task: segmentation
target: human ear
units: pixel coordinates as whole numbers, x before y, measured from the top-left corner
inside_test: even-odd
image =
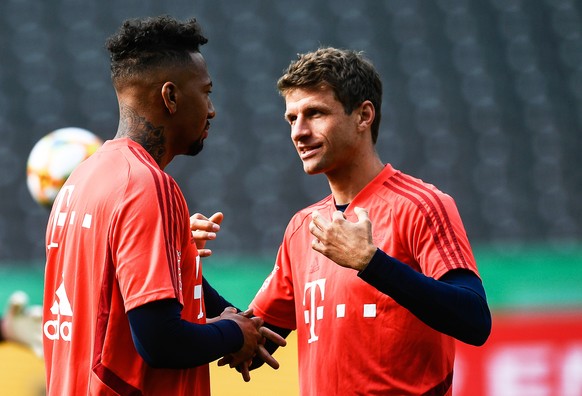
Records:
[[[172,82],[165,82],[161,89],[161,93],[164,104],[169,114],[174,114],[177,110],[176,89],[176,85]]]
[[[367,100],[360,105],[359,110],[359,124],[358,122],[360,128],[365,129],[371,128],[371,126],[375,118],[375,110],[374,106],[371,101]]]

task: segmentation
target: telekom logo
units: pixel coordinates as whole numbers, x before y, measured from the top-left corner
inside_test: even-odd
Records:
[[[203,289],[202,284],[197,284],[194,288],[194,298],[195,300],[199,300],[199,312],[197,318],[200,319],[204,316],[204,312],[202,308],[203,300]],[[198,254],[196,257],[196,278],[198,281],[199,277],[200,261],[200,257]]]
[[[323,301],[325,296],[325,285],[326,279],[325,278],[305,283],[303,305],[307,308],[304,312],[305,323],[309,325],[310,329],[310,338],[308,339],[308,343],[316,342],[319,339],[315,332],[315,324],[317,320],[322,320],[324,307],[322,306],[316,306],[317,296],[320,295],[320,301]],[[308,303],[306,303],[308,293],[309,297]]]
[[[54,204],[55,208],[53,222],[51,226],[51,237],[50,242],[47,247],[49,249],[53,248],[57,248],[59,245],[57,241],[57,227],[61,230],[66,222],[67,212],[63,210],[69,206],[72,193],[75,187],[72,185],[70,186],[63,186],[59,192],[56,199]]]
[[[80,226],[86,229],[90,229],[92,224],[92,216],[89,212],[83,215],[81,220],[77,220],[76,211],[68,211],[75,186],[73,185],[68,185],[61,188],[54,203],[53,218],[51,226],[50,242],[47,246],[48,249],[54,248],[58,248],[62,229],[66,224],[73,225],[80,222]]]

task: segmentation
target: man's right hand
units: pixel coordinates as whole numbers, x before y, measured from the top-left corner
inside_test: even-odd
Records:
[[[221,314],[220,319],[226,319],[235,320],[243,332],[245,340],[242,348],[235,353],[227,355],[218,361],[218,366],[223,366],[228,364],[231,368],[237,367],[241,373],[245,382],[250,381],[250,373],[249,368],[255,355],[259,355],[268,365],[275,369],[279,369],[279,364],[264,347],[265,340],[267,339],[280,346],[286,346],[286,340],[275,332],[263,326],[264,321],[258,317],[253,317],[252,309],[244,312],[232,315],[237,310],[233,308],[228,308]]]
[[[244,362],[250,361],[255,356],[263,342],[263,336],[260,331],[263,321],[261,318],[255,317],[251,317],[248,315],[237,313],[237,309],[230,307],[225,309],[218,319],[223,320],[231,320],[237,323],[237,324],[243,333],[244,339],[243,346],[236,352],[228,355],[227,362],[224,357],[219,361],[219,365],[223,365],[228,364],[232,367],[236,366]]]

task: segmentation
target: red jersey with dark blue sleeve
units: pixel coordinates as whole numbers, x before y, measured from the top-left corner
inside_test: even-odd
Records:
[[[175,181],[159,167],[150,155],[138,144],[128,139],[116,139],[105,143],[97,152],[75,170],[59,193],[52,210],[47,229],[47,256],[44,297],[44,349],[46,365],[48,395],[157,395],[161,394],[184,395],[210,395],[208,365],[178,370],[151,368],[141,357],[134,346],[126,312],[151,302],[174,299],[182,305],[181,317],[189,322],[202,324],[206,322],[201,263],[195,246],[192,242],[186,202]]]
[[[311,248],[312,236],[308,229],[312,211],[317,210],[330,219],[336,209],[333,197],[329,197],[297,213],[289,223],[272,272],[251,304],[256,314],[272,324],[286,329],[297,329],[301,394],[341,394],[405,394],[450,395],[454,360],[454,339],[430,327],[389,296],[362,279],[356,271],[339,266]],[[386,165],[383,171],[358,194],[343,213],[349,221],[357,221],[353,207],[362,207],[368,211],[372,223],[374,244],[386,254],[428,277],[438,279],[452,270],[466,270],[478,275],[477,268],[459,213],[452,198],[430,185]]]

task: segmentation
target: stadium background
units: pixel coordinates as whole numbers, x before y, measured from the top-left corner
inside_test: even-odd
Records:
[[[582,378],[582,331],[575,334],[566,330],[579,328],[582,308],[582,5],[576,0],[393,0],[245,1],[63,0],[3,0],[0,4],[0,269],[0,305],[16,288],[29,292],[32,303],[41,303],[45,226],[48,212],[34,203],[25,186],[26,157],[36,140],[52,130],[70,125],[85,128],[105,139],[112,138],[117,126],[117,104],[110,83],[105,40],[126,18],[166,13],[181,18],[196,16],[210,40],[202,49],[214,82],[212,98],[217,111],[203,152],[195,158],[177,158],[167,169],[180,183],[192,211],[211,214],[219,210],[226,214],[222,232],[212,246],[216,254],[204,262],[207,276],[235,304],[244,308],[267,275],[287,222],[295,211],[329,193],[324,177],[305,177],[289,138],[289,130],[282,117],[284,105],[275,88],[275,82],[294,55],[326,45],[363,50],[378,68],[384,83],[383,119],[378,144],[381,157],[398,168],[433,183],[455,197],[477,257],[494,315],[494,338],[487,347],[466,353],[474,354],[482,383],[458,387],[466,394],[502,394],[487,384],[488,361],[478,361],[498,345],[495,325],[510,322],[502,338],[515,351],[524,331],[541,335],[527,345],[546,345],[549,353],[527,348],[524,361],[504,355],[508,362],[543,361],[542,366],[506,379],[506,388],[523,391],[550,389],[545,394],[582,394],[582,385],[567,378]],[[0,395],[25,395],[42,393],[42,363],[13,345],[0,347]],[[283,363],[290,362],[274,377],[257,372],[249,385],[229,373],[213,369],[215,395],[285,393],[296,394],[293,345],[284,352]],[[545,333],[538,323],[557,326]]]

